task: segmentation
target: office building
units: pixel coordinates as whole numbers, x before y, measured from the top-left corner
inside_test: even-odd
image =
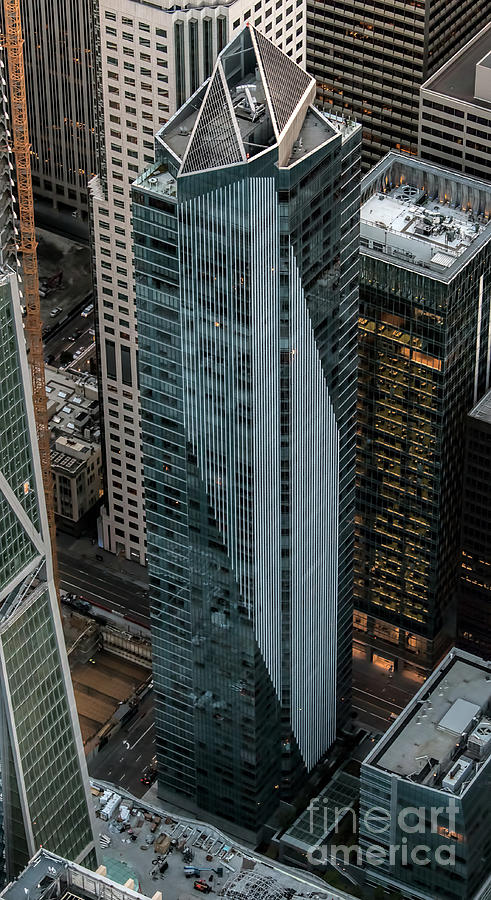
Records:
[[[252,26],[244,28],[220,55],[212,76],[156,136],[157,162],[134,182],[133,203],[143,447],[145,471],[159,789],[162,796],[174,794],[257,832],[283,796],[290,796],[305,771],[314,768],[349,715],[350,629],[356,380],[356,325],[358,290],[359,127],[331,120],[314,108],[315,82]]]
[[[458,645],[487,659],[491,658],[491,488],[489,474],[491,470],[491,390],[471,410],[466,421],[466,434],[461,533],[462,556],[458,592]]]
[[[488,23],[447,63],[422,85],[420,95],[418,154],[423,158],[476,177],[491,180],[491,23]]]
[[[2,546],[0,565],[0,881],[13,877],[41,844],[76,859],[92,862],[94,849],[89,804],[88,780],[53,579],[50,543],[22,319],[17,273],[5,261],[16,262],[11,241],[0,247],[0,527]],[[6,208],[12,210],[10,161],[5,143],[0,168],[0,192]],[[5,222],[1,239],[11,233]]]
[[[417,153],[419,90],[424,81],[473,36],[488,21],[491,10],[489,0],[440,0],[436,3],[425,0],[408,4],[393,0],[382,5],[372,0],[361,5],[345,3],[340,6],[335,0],[307,0],[307,69],[315,76],[318,83],[318,99],[323,109],[332,109],[361,123],[363,127],[363,165],[367,169],[388,152],[396,149],[413,155]]]
[[[154,134],[210,74],[217,55],[247,19],[266,32],[292,59],[303,65],[305,56],[305,0],[275,2],[271,0],[237,0],[225,6],[215,2],[187,4],[186,9],[168,11],[166,3],[141,4],[130,0],[99,0],[95,45],[97,64],[98,177],[92,182],[93,244],[98,310],[98,339],[101,349],[101,408],[105,425],[104,446],[106,481],[100,540],[106,549],[146,564],[145,523],[137,366],[137,340],[131,237],[130,184],[154,159]]]
[[[45,376],[50,435],[55,510],[58,529],[74,534],[80,534],[84,529],[95,524],[98,506],[102,493],[102,458],[100,438],[98,393],[96,376],[54,369],[46,367]]]
[[[75,0],[21,0],[26,82],[33,190],[37,214],[49,226],[56,223],[56,217],[49,212],[73,214],[86,222],[88,213],[88,182],[95,172],[95,142],[93,84],[94,73],[91,43],[91,3]],[[70,217],[64,220],[64,230],[70,227]]]
[[[407,900],[434,900],[439,897],[449,900],[466,900],[478,896],[491,867],[491,832],[488,826],[491,777],[491,663],[460,650],[454,650],[449,653],[367,757],[361,767],[360,800],[360,845],[369,882],[400,891]]]
[[[491,185],[401,154],[388,154],[362,181],[357,482],[355,585],[355,655],[374,664],[374,669],[397,670],[415,681],[427,674],[455,642],[455,566],[459,550],[465,427],[466,414],[489,385],[491,358],[491,330],[489,281],[491,261]]]

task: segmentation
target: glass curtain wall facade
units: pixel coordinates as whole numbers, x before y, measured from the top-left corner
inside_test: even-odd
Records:
[[[430,672],[455,639],[455,576],[458,563],[466,414],[489,381],[491,352],[489,214],[491,194],[487,185],[432,166],[391,154],[366,176],[362,186],[361,271],[360,295],[356,547],[355,555],[354,622],[355,653],[381,668],[422,675]],[[386,231],[386,245],[365,238],[372,199],[380,196],[390,203],[389,193],[402,181],[422,195],[420,199],[442,223],[451,209],[465,210],[472,220],[464,227],[479,235],[459,257],[434,255],[425,265],[416,259],[425,241],[432,241],[432,235],[414,234],[412,262],[407,251],[396,246],[398,238]],[[404,229],[418,207],[405,206]]]
[[[355,407],[359,158],[359,128],[343,129],[313,110],[314,81],[251,28],[245,30],[222,52],[211,80],[157,135],[157,163],[134,183],[133,200],[141,397],[160,795],[184,795],[189,802],[257,833],[283,797],[292,797],[302,775],[320,760],[349,714],[352,519],[354,504],[354,411]],[[282,87],[289,81],[293,89],[286,97]]]
[[[8,881],[17,875],[40,845],[90,865],[96,862],[90,814],[88,778],[52,573],[50,542],[35,427],[17,273],[13,229],[13,204],[10,160],[6,141],[0,154],[0,195],[3,201],[0,216],[0,632],[0,882]],[[0,129],[5,135],[5,107],[0,118]]]
[[[491,469],[491,391],[488,391],[469,414],[466,421],[464,483],[461,528],[461,544],[462,552],[458,598],[458,645],[487,659],[491,659],[491,484],[489,476]]]

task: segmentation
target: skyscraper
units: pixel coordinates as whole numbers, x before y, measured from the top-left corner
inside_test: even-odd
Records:
[[[41,844],[54,851],[64,852],[71,858],[92,863],[95,859],[89,804],[88,779],[53,579],[50,543],[31,394],[17,273],[6,260],[15,265],[10,160],[6,140],[0,153],[0,195],[2,199],[0,270],[0,530],[2,551],[0,569],[0,881],[15,876]],[[6,137],[5,111],[3,107],[0,128]]]
[[[380,669],[397,670],[415,680],[427,674],[455,641],[455,574],[459,551],[465,424],[467,412],[489,384],[491,365],[491,298],[488,289],[491,265],[491,185],[401,154],[388,154],[362,181],[357,478],[358,482],[355,570],[355,653]]]
[[[419,91],[421,84],[474,35],[488,20],[491,9],[489,0],[439,0],[435,3],[425,0],[405,4],[395,0],[382,4],[371,0],[360,5],[347,3],[341,5],[334,0],[308,0],[307,29],[307,66],[318,81],[318,98],[323,107],[354,117],[363,127],[363,164],[367,169],[389,151],[396,149],[413,154],[417,154]]]
[[[77,213],[87,220],[88,206],[87,184],[95,171],[95,139],[93,85],[94,73],[91,43],[91,3],[76,0],[20,0],[25,44],[25,64],[29,127],[32,146],[31,161],[34,198],[38,203],[38,211],[45,207],[60,212]]]
[[[138,340],[135,316],[134,272],[132,263],[130,185],[140,171],[154,161],[154,134],[211,73],[216,56],[247,19],[262,29],[297,63],[305,63],[305,0],[258,0],[253,7],[249,0],[236,0],[225,6],[213,0],[205,4],[188,4],[185,9],[170,8],[163,2],[145,4],[127,0],[99,0],[95,7],[95,48],[97,69],[98,177],[92,182],[93,246],[98,309],[97,326],[101,352],[100,395],[105,427],[104,440],[106,487],[101,516],[101,540],[105,548],[145,564],[146,546],[137,361]]]
[[[477,653],[486,659],[491,659],[491,487],[489,475],[491,467],[491,391],[488,391],[470,412],[466,421],[464,480],[461,527],[461,543],[462,553],[458,594],[458,646],[468,651]]]
[[[251,26],[243,29],[220,55],[212,76],[156,136],[157,162],[134,183],[133,199],[140,375],[153,645],[159,790],[162,796],[174,795],[257,832],[282,798],[291,796],[303,774],[320,760],[349,714],[355,413],[359,170],[359,127],[331,120],[314,108],[315,81]]]

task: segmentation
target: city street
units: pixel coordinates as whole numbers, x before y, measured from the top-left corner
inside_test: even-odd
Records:
[[[391,713],[399,714],[404,708],[420,686],[420,682],[412,681],[396,673],[392,675],[374,668],[365,661],[353,658],[353,709],[357,714],[356,722],[372,731],[381,733],[386,731],[392,722]]]
[[[153,717],[154,712],[153,701],[153,693],[151,692],[143,702],[136,717],[125,726],[106,744],[88,764],[89,773],[92,778],[105,780],[121,786],[138,798],[142,797],[148,790],[148,785],[142,784],[140,780],[143,771],[150,763],[155,753]]]
[[[95,605],[127,618],[144,627],[149,627],[148,601],[143,588],[133,585],[125,579],[105,569],[102,563],[92,564],[82,559],[74,559],[67,554],[59,551],[58,556],[61,588],[65,590],[86,598]]]

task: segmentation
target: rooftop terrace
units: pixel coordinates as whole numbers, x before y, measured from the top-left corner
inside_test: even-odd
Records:
[[[487,663],[462,651],[452,651],[420,690],[366,759],[366,763],[420,784],[460,793],[465,790],[485,762],[491,761],[491,662]]]

